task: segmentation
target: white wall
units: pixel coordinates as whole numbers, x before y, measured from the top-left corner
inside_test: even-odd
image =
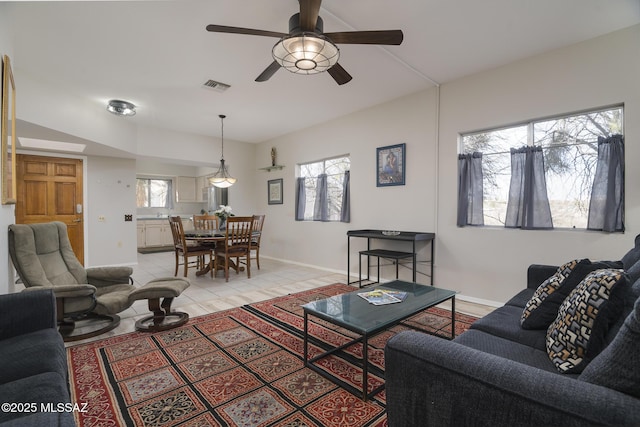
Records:
[[[437,269],[436,277],[439,285],[453,287],[466,295],[498,301],[503,301],[525,285],[525,270],[530,263],[558,264],[580,256],[595,259],[618,259],[633,246],[634,237],[640,232],[640,192],[636,183],[640,181],[638,162],[640,155],[640,86],[637,81],[640,74],[640,25],[626,30],[456,81],[441,88],[442,105],[440,130]],[[609,234],[576,230],[554,231],[530,231],[466,227],[456,228],[456,161],[458,137],[461,132],[511,124],[515,122],[621,103],[625,104],[626,180],[626,234]]]
[[[278,163],[287,166],[282,172],[257,174],[256,183],[264,191],[259,199],[267,217],[261,252],[266,255],[341,271],[346,270],[346,230],[366,228],[437,232],[435,285],[460,291],[464,296],[486,301],[503,302],[524,286],[527,266],[532,263],[559,264],[575,257],[589,257],[593,259],[619,259],[633,244],[634,237],[640,232],[640,193],[634,183],[640,182],[640,171],[637,160],[640,156],[640,86],[637,82],[640,71],[640,25],[629,29],[443,85],[440,90],[439,146],[435,141],[437,92],[433,90],[413,95],[312,128],[261,144],[256,155],[256,167],[269,165],[269,149],[274,145],[278,152]],[[615,234],[581,231],[530,231],[487,228],[456,228],[457,148],[459,133],[608,105],[621,102],[625,104],[626,164],[626,234]],[[303,222],[293,221],[295,164],[347,153],[351,155],[352,220],[351,224]],[[375,147],[407,142],[407,186],[375,188]],[[266,181],[277,177],[284,177],[284,204],[268,206],[266,202]],[[357,274],[357,262],[350,267]],[[422,274],[417,281],[425,283]],[[391,278],[392,269],[384,277]]]
[[[258,188],[259,210],[267,215],[261,246],[261,254],[273,257],[345,272],[347,267],[347,230],[367,228],[430,232],[434,230],[435,218],[436,169],[435,120],[436,91],[432,90],[412,95],[340,119],[261,144],[256,154],[256,168],[270,165],[270,149],[276,146],[278,163],[286,167],[281,171],[258,173],[255,180]],[[298,222],[294,220],[296,164],[319,160],[349,153],[351,160],[351,223]],[[406,142],[406,186],[376,187],[376,148]],[[284,178],[283,205],[267,205],[267,180]],[[363,249],[365,241],[352,239],[353,247]],[[352,257],[352,271],[357,274],[357,251]],[[401,278],[411,279],[409,269],[402,269]],[[418,278],[418,282],[427,283],[428,279],[421,274]],[[430,268],[422,264],[418,270],[425,272]],[[422,253],[419,259],[424,260],[426,255]]]
[[[86,200],[87,211],[85,216],[88,235],[86,249],[87,267],[93,267],[111,265],[128,265],[137,263],[136,244],[136,221],[124,222],[124,214],[133,214],[135,219],[136,197],[136,160],[94,156],[87,159]],[[98,216],[104,216],[105,221],[99,221]]]
[[[14,223],[15,217],[14,205],[1,205],[0,210],[0,247],[0,295],[12,291],[13,291],[13,268],[9,259],[8,246],[7,229],[8,225]],[[12,59],[13,53],[11,42],[12,38],[11,34],[12,24],[8,16],[8,11],[9,5],[5,3],[0,3],[0,57],[7,55]],[[0,173],[5,173],[2,165],[0,165]],[[0,83],[0,92],[2,91]]]

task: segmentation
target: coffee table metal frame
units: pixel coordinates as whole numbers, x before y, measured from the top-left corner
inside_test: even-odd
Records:
[[[369,303],[357,294],[363,290],[355,291],[308,303],[302,306],[304,313],[304,364],[319,374],[346,389],[355,395],[361,395],[362,399],[366,401],[384,388],[384,383],[367,394],[369,367],[370,363],[368,359],[368,342],[370,338],[383,331],[424,310],[451,299],[451,339],[455,338],[455,298],[456,292],[430,286],[396,280],[368,290],[379,289],[390,289],[404,291],[408,293],[407,297],[403,302],[378,306]],[[361,363],[363,381],[361,390],[341,381],[336,377],[318,367],[314,363],[319,360],[359,342],[362,342],[363,348]],[[335,325],[359,334],[357,338],[337,347],[329,348],[324,352],[308,360],[308,347],[310,339],[308,321],[310,315],[317,317]],[[320,347],[327,348],[326,344],[315,340]],[[335,309],[330,313],[325,308],[330,306]]]

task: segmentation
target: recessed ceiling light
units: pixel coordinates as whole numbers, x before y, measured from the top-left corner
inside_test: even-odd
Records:
[[[116,115],[123,116],[132,116],[136,114],[135,105],[129,102],[121,100],[110,100],[108,103],[107,110],[112,113]]]

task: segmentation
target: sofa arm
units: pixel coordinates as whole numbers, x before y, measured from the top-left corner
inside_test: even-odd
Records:
[[[52,328],[56,328],[57,324],[56,319],[56,306],[54,294],[51,289],[37,289],[31,291],[0,295],[0,333],[0,340],[44,329]]]
[[[92,285],[97,287],[108,286],[116,284],[121,284],[132,283],[131,276],[134,270],[130,267],[120,266],[115,266],[113,267],[102,267],[88,268],[86,269],[87,281]]]
[[[585,426],[600,425],[623,426],[640,425],[640,400],[612,390],[558,374],[544,371],[464,346],[455,342],[413,331],[405,331],[390,339],[385,348],[385,374],[388,423],[390,427],[409,426],[538,426]]]
[[[559,266],[545,265],[536,264],[532,264],[528,267],[527,274],[527,287],[530,289],[536,289],[548,278],[554,274],[557,270]]]

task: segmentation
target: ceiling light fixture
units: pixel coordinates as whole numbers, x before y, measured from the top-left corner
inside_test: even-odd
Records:
[[[224,121],[225,115],[219,115],[221,122],[221,128],[222,144],[220,165],[218,171],[208,180],[212,185],[219,188],[225,188],[229,187],[234,184],[237,180],[230,175],[225,165],[224,154]]]
[[[272,49],[272,55],[275,61],[281,66],[291,72],[299,74],[314,74],[323,72],[327,70],[337,63],[339,58],[339,49],[330,39],[322,35],[323,25],[322,19],[318,16],[315,32],[300,32],[299,14],[295,14],[290,19],[289,24],[290,30],[289,34],[281,39]]]
[[[107,110],[112,113],[116,115],[123,116],[132,116],[136,114],[135,105],[129,102],[120,100],[110,100],[108,103]]]

